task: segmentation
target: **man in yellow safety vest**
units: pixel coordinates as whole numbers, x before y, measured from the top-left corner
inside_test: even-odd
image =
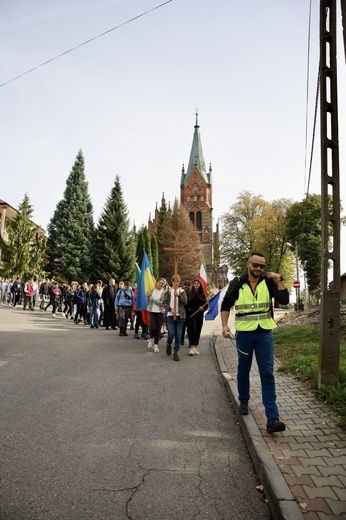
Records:
[[[280,419],[276,401],[274,370],[274,347],[272,331],[276,326],[273,316],[273,298],[279,303],[285,305],[289,303],[289,295],[282,278],[278,273],[268,272],[264,275],[265,261],[264,255],[258,252],[252,252],[249,257],[247,263],[247,272],[231,281],[222,303],[221,308],[222,336],[228,338],[230,330],[228,323],[230,309],[234,306],[235,314],[236,346],[238,353],[238,365],[237,378],[239,399],[240,403],[239,410],[242,415],[248,415],[248,402],[250,398],[250,373],[253,355],[255,353],[261,381],[263,402],[267,419],[267,431],[271,433],[285,431],[285,425]]]

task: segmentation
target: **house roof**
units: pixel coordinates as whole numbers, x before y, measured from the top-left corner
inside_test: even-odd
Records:
[[[0,206],[5,206],[10,208],[14,211],[17,212],[17,210],[12,206],[8,203],[1,199],[0,200]]]

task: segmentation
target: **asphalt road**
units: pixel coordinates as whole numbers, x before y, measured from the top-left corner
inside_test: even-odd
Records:
[[[82,325],[77,326],[60,316],[54,319],[49,312],[14,309],[0,305],[0,520],[207,520],[268,520],[271,512],[257,488],[258,482],[238,424],[235,417],[208,337],[203,338],[200,348],[201,356],[188,357],[187,347],[182,347],[180,363],[165,355],[165,340],[161,342],[160,353],[147,352],[147,341],[118,337],[118,331],[94,330]]]

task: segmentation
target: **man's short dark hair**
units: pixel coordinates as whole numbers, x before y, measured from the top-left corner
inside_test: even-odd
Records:
[[[258,256],[264,258],[264,255],[262,253],[258,252],[252,252],[249,257],[248,260],[249,262],[253,256]]]

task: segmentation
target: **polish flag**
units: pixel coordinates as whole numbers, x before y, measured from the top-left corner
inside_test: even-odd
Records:
[[[207,283],[207,277],[205,269],[203,264],[201,264],[199,273],[198,278],[203,288],[206,295],[207,296],[208,296]]]

